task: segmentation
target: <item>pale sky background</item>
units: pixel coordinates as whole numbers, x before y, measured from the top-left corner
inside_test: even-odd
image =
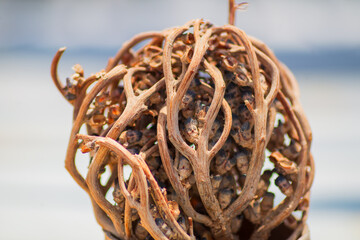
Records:
[[[181,25],[191,19],[198,18],[208,19],[217,25],[224,25],[227,21],[227,0],[86,0],[0,0],[0,48],[18,47],[22,46],[44,48],[52,48],[61,46],[93,48],[106,47],[118,47],[127,39],[140,31],[159,30],[176,25]],[[258,37],[274,48],[281,49],[297,49],[297,50],[332,47],[360,47],[360,1],[354,0],[305,0],[297,1],[275,0],[254,0],[249,2],[248,11],[237,11],[237,26],[243,29],[249,34]]]

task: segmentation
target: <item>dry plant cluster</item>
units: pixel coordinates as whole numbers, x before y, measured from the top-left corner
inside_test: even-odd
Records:
[[[107,239],[297,239],[305,229],[309,205],[309,191],[313,180],[314,166],[310,151],[311,139],[311,130],[300,105],[298,85],[292,73],[279,61],[265,44],[232,25],[217,27],[201,20],[194,20],[180,27],[171,28],[161,32],[148,32],[139,34],[124,44],[115,57],[110,59],[105,69],[86,78],[80,65],[74,65],[74,73],[63,86],[57,75],[57,65],[65,48],[59,49],[52,62],[52,77],[60,92],[74,107],[73,123],[66,158],[66,168],[79,185],[86,191],[91,199],[96,219],[104,231]],[[79,150],[90,155],[90,162],[85,176],[80,174],[74,157]],[[124,166],[131,167],[130,178],[124,178]],[[82,126],[86,126],[87,134],[78,134]],[[275,204],[275,193],[280,202]]]

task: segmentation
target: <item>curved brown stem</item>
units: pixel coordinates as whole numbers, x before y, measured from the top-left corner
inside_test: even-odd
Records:
[[[155,196],[155,201],[158,205],[160,209],[164,212],[165,216],[165,220],[167,220],[170,226],[176,231],[185,239],[189,239],[191,238],[187,235],[174,218],[169,209],[166,200],[162,194],[160,189],[150,170],[144,160],[138,155],[133,155],[129,152],[122,146],[111,138],[93,137],[89,136],[79,135],[77,136],[85,141],[95,141],[95,143],[110,149],[124,159],[130,164],[134,171],[135,177],[139,177],[135,172],[139,171],[144,173],[151,186]],[[94,173],[91,168],[97,168],[93,166],[100,166],[94,162],[89,169],[88,180],[92,183],[88,185],[92,191],[92,186],[99,184],[90,176],[97,176],[95,171]],[[105,198],[99,195],[98,192],[94,192],[95,196],[100,198],[94,198],[98,201],[100,206],[106,206],[106,209],[112,209],[112,206],[109,206],[108,202],[105,202]],[[141,204],[142,208],[137,210],[139,211],[145,208],[144,207],[148,208],[149,203]],[[113,212],[109,212],[108,215],[115,215],[115,217],[119,217]],[[142,198],[147,199],[147,197],[143,196],[140,201],[142,203]],[[142,191],[140,187],[140,189],[140,194]]]
[[[99,81],[91,90],[86,96],[83,101],[75,120],[74,121],[67,150],[65,161],[65,167],[73,178],[78,183],[80,187],[88,193],[91,199],[94,210],[95,215],[97,222],[101,225],[103,229],[108,231],[115,235],[117,235],[113,225],[108,216],[104,212],[96,203],[90,193],[87,185],[84,179],[79,172],[75,164],[75,160],[76,152],[78,147],[78,143],[75,137],[84,121],[84,118],[88,107],[97,94],[100,92],[103,87],[120,77],[126,72],[125,68],[122,66],[118,66],[120,67],[115,68],[102,78]]]
[[[232,114],[231,109],[229,105],[225,99],[222,99],[221,103],[221,107],[224,114],[224,129],[221,134],[218,141],[215,144],[209,151],[209,159],[212,159],[215,155],[223,146],[227,139],[229,135],[231,129],[232,123]],[[209,85],[205,83],[201,83],[201,88],[210,94],[214,94],[214,91]]]
[[[232,25],[236,24],[235,23],[235,15],[236,9],[235,4],[235,0],[229,0],[229,16],[228,23]]]
[[[51,66],[51,71],[50,71],[52,79],[59,92],[61,93],[66,100],[72,104],[66,97],[66,93],[65,92],[64,87],[58,76],[58,72],[57,69],[60,59],[62,55],[66,49],[66,47],[61,47],[56,53],[52,61]]]
[[[299,162],[298,166],[299,170],[296,183],[294,182],[295,191],[291,196],[286,198],[282,203],[268,213],[262,223],[260,227],[256,230],[252,236],[252,239],[256,239],[280,224],[286,217],[290,215],[292,211],[294,211],[298,204],[302,195],[303,195],[305,187],[305,170],[307,154],[307,142],[306,140],[300,124],[294,113],[293,113],[289,104],[285,98],[285,97],[280,90],[277,97],[281,103],[284,107],[287,115],[297,131],[302,149],[301,149],[298,162]]]
[[[169,101],[167,103],[167,119],[169,138],[172,143],[184,156],[188,158],[193,168],[198,190],[203,203],[212,220],[216,222],[214,233],[217,237],[224,236],[228,238],[232,238],[230,230],[229,223],[224,218],[218,201],[213,193],[212,186],[210,180],[210,171],[209,166],[210,162],[208,150],[208,143],[209,127],[215,119],[216,115],[220,108],[225,88],[222,78],[221,73],[208,63],[204,63],[207,69],[212,76],[216,86],[214,95],[214,99],[205,117],[204,130],[200,133],[198,149],[196,150],[187,145],[180,135],[178,123],[178,118],[179,106],[181,101],[189,87],[198,69],[208,47],[208,41],[212,33],[211,28],[205,32],[203,36],[197,36],[196,39],[193,56],[186,72],[177,89],[175,89],[176,83],[172,73],[171,65],[164,65],[164,73]],[[172,50],[172,43],[175,39],[177,35],[182,33],[187,28],[183,28],[173,32],[165,41],[164,52],[164,58],[163,62],[169,62]],[[194,26],[194,34],[198,32],[199,24],[198,20]]]
[[[89,86],[95,82],[99,78],[95,75],[92,75],[84,81],[80,87],[79,93],[76,98],[74,102],[73,120],[74,122],[78,114],[84,99],[86,95],[86,92]]]
[[[235,217],[243,211],[254,197],[256,190],[257,189],[252,187],[253,185],[257,186],[260,178],[260,174],[263,163],[263,156],[265,148],[267,115],[268,109],[268,105],[264,98],[264,94],[261,88],[259,78],[259,67],[257,57],[254,49],[250,41],[242,31],[232,26],[225,26],[217,31],[227,31],[233,33],[236,39],[243,44],[248,56],[254,84],[255,102],[255,109],[249,109],[252,114],[254,121],[254,139],[256,139],[252,154],[248,171],[244,186],[240,194],[236,200],[225,210],[224,214],[230,218]]]
[[[88,193],[88,188],[83,177],[81,176],[76,167],[75,163],[75,159],[76,151],[78,147],[78,144],[75,138],[81,127],[84,122],[84,118],[88,108],[90,104],[96,96],[101,90],[103,88],[110,83],[124,75],[127,71],[124,66],[118,66],[111,71],[102,78],[91,90],[86,96],[83,101],[73,125],[71,133],[68,147],[65,160],[65,167],[78,184]]]
[[[111,60],[109,60],[108,64],[105,70],[106,70],[107,73],[109,71],[117,65],[122,58],[129,50],[130,49],[137,44],[142,41],[149,38],[163,38],[164,36],[165,35],[161,32],[145,32],[135,36],[130,40],[124,43],[122,47],[117,53]]]
[[[212,223],[211,219],[206,216],[195,211],[190,202],[188,190],[187,191],[180,181],[179,177],[175,170],[173,166],[174,166],[173,161],[170,156],[169,151],[167,144],[166,129],[165,131],[166,121],[166,107],[163,107],[159,115],[157,128],[157,132],[159,148],[162,162],[167,175],[171,184],[176,192],[178,201],[184,212],[194,220],[194,221],[205,224],[207,226],[211,227]]]
[[[163,61],[164,63],[164,75],[166,83],[167,94],[169,99],[167,102],[167,115],[167,119],[169,134],[170,141],[178,148],[181,153],[189,159],[195,159],[195,150],[188,146],[185,142],[180,135],[178,124],[178,114],[180,102],[190,85],[199,66],[207,48],[207,42],[210,36],[211,31],[207,31],[201,39],[201,40],[195,43],[194,52],[194,56],[190,63],[186,72],[178,87],[176,94],[174,93],[175,89],[176,83],[172,73],[171,64],[166,64],[167,62],[171,63],[172,41],[181,33],[187,29],[185,27],[173,32],[165,41]]]
[[[123,179],[122,170],[122,164],[118,164],[119,170],[118,169],[119,175],[119,183],[121,190],[130,206],[136,209],[141,219],[143,219],[142,226],[149,232],[151,236],[157,239],[167,240],[168,239],[161,231],[156,224],[152,217],[148,206],[149,204],[148,188],[146,182],[144,174],[142,171],[139,171],[138,164],[133,170],[134,177],[137,186],[140,190],[140,203],[134,200],[131,195],[126,188]],[[123,153],[127,155],[126,151]]]
[[[247,2],[243,2],[238,4],[235,3],[235,0],[229,0],[229,12],[228,23],[231,25],[235,25],[235,20],[236,10],[244,6],[247,6]]]
[[[132,214],[130,204],[128,200],[125,200],[124,219],[124,223],[125,233],[128,239],[129,238],[130,240],[132,233],[132,218],[131,220]],[[130,191],[134,188],[135,181],[133,175],[131,175],[130,178],[128,188],[129,192]],[[118,165],[118,169],[123,170],[122,165],[122,159],[119,159]],[[123,175],[122,173],[117,176],[122,180],[118,180],[122,182],[123,180]]]

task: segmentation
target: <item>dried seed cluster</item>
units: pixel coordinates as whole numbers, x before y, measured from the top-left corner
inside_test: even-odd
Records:
[[[85,79],[83,70],[78,64],[74,68],[75,74],[62,85],[57,76],[57,64],[65,49],[60,49],[55,56],[52,65],[52,74],[55,84],[63,95],[74,107],[74,121],[66,157],[66,168],[79,185],[88,193],[92,201],[96,218],[109,239],[249,239],[286,238],[295,239],[300,236],[307,218],[309,203],[309,191],[312,183],[314,169],[312,157],[310,153],[311,131],[298,100],[298,90],[295,78],[287,68],[279,62],[266,45],[233,26],[216,27],[201,20],[194,20],[182,26],[163,31],[139,34],[125,44],[109,62],[105,70]],[[91,160],[85,177],[80,174],[75,162],[76,153],[79,148],[84,153],[89,152]],[[124,165],[131,166],[132,172],[128,179],[124,178]],[[79,130],[85,124],[88,135],[79,134]],[[266,161],[272,164],[272,169],[263,169]],[[135,46],[146,40],[150,41],[136,50]],[[276,204],[275,193],[282,201]],[[278,194],[269,187],[279,188]],[[107,171],[109,176],[103,184]]]

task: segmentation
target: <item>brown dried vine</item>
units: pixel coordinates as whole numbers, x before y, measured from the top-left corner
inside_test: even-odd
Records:
[[[125,44],[109,62],[104,70],[85,79],[81,65],[75,65],[73,76],[63,85],[57,75],[57,65],[65,48],[59,49],[52,62],[51,73],[55,84],[61,93],[74,107],[73,123],[65,163],[66,168],[74,179],[88,194],[92,202],[96,219],[103,229],[107,239],[268,239],[297,239],[304,231],[309,207],[309,193],[314,175],[314,163],[310,152],[311,130],[299,102],[299,90],[294,76],[275,56],[265,44],[232,25],[217,27],[201,20],[193,20],[180,27],[172,28],[162,32],[150,32],[139,34]],[[84,153],[89,152],[91,160],[85,177],[80,174],[75,161],[78,148]],[[275,193],[283,200],[274,207],[275,195],[270,189],[271,184],[277,186],[281,193]],[[129,179],[124,178],[124,165],[132,167]],[[235,5],[230,5],[230,24],[234,21]],[[263,169],[266,161],[273,163],[273,169]],[[81,126],[86,126],[87,134],[79,134]],[[150,41],[136,50],[134,46]]]

